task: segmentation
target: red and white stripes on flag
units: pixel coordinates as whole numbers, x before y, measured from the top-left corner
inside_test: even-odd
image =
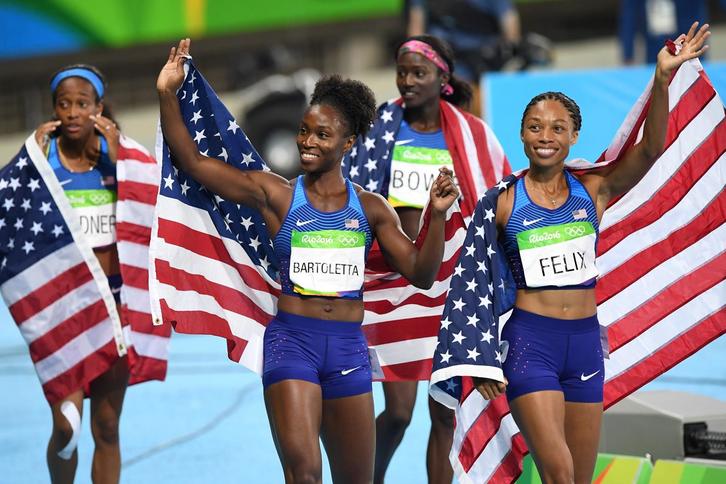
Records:
[[[245,250],[234,240],[220,236],[207,211],[184,203],[175,198],[159,196],[157,206],[157,216],[151,248],[155,263],[152,267],[152,301],[157,301],[156,312],[166,321],[173,321],[177,332],[215,335],[228,339],[228,357],[261,375],[262,369],[262,341],[266,325],[275,315],[279,284],[258,269]]]
[[[117,244],[123,282],[121,291],[122,313],[125,335],[131,350],[131,367],[130,384],[151,380],[163,380],[166,374],[170,333],[170,327],[154,326],[151,314],[149,287],[149,245],[160,176],[160,166],[145,148],[130,138],[122,136],[119,144],[117,160],[118,199],[116,213]]]
[[[459,206],[452,207],[447,216],[444,259],[431,289],[423,290],[414,287],[398,274],[389,273],[376,243],[371,251],[368,266],[370,270],[364,292],[365,311],[363,327],[374,362],[374,378],[388,381],[427,380],[430,376],[441,316],[451,276],[466,234],[466,222],[472,214],[476,202],[497,180],[511,172],[509,163],[497,138],[485,122],[443,100],[440,103],[442,131],[453,162],[453,166],[463,197]],[[379,108],[378,117],[368,134],[358,140],[353,152],[345,160],[344,172],[355,182],[374,191],[385,193],[395,139],[404,113],[403,102],[400,98],[386,103]],[[425,238],[426,226],[425,221],[417,239],[417,245]],[[375,372],[379,364],[382,371]]]
[[[610,406],[691,355],[726,331],[726,243],[726,196],[723,189],[726,184],[726,128],[723,104],[698,61],[694,60],[683,64],[669,83],[670,110],[665,151],[637,185],[608,208],[601,222],[597,264],[601,275],[596,290],[599,322],[608,328],[611,358],[606,361],[605,408]],[[469,387],[456,410],[457,424],[450,458],[461,483],[513,482],[521,472],[521,460],[527,451],[503,396],[492,402],[485,401],[478,392]],[[616,162],[623,152],[641,138],[650,95],[649,85],[596,165]]]
[[[2,227],[6,229],[0,236],[3,240],[2,284],[0,290],[12,316],[26,341],[46,398],[52,404],[87,385],[110,368],[118,359],[129,353],[132,383],[165,377],[168,329],[152,328],[147,291],[136,290],[144,286],[149,253],[140,246],[148,245],[148,228],[145,241],[136,228],[150,223],[155,195],[158,190],[158,166],[145,150],[127,138],[121,138],[119,150],[119,195],[123,200],[117,205],[117,217],[122,221],[118,244],[131,243],[133,251],[118,251],[123,273],[128,276],[124,305],[135,308],[137,314],[129,318],[124,310],[119,316],[107,279],[91,247],[85,242],[80,223],[33,133],[26,141],[22,150],[1,173],[0,189],[4,203]],[[6,220],[15,219],[16,233],[9,234]],[[23,241],[24,254],[13,253]],[[128,269],[135,266],[136,278]],[[147,343],[148,338],[156,339],[152,345]],[[32,234],[26,231],[32,223]]]
[[[443,261],[431,289],[418,289],[397,273],[368,273],[364,294],[365,311],[363,325],[373,363],[374,379],[392,381],[428,380],[431,373],[432,359],[436,345],[442,311],[450,281],[466,234],[466,223],[457,203],[448,210],[445,228],[445,241]],[[424,216],[424,224],[416,241],[417,246],[423,242],[428,228],[428,219]]]

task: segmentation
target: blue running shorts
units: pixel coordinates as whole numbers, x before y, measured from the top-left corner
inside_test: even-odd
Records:
[[[290,379],[305,380],[321,386],[323,399],[334,399],[372,392],[372,377],[367,342],[362,332],[360,323],[324,320],[296,315],[279,311],[275,317],[267,326],[264,336],[263,388],[283,380]]]
[[[503,366],[504,375],[509,382],[506,391],[509,402],[524,394],[538,391],[553,390],[563,392],[565,401],[571,402],[594,403],[603,402],[604,364],[599,325],[596,315],[583,319],[567,320],[547,317],[515,308],[510,318],[503,328],[501,339],[508,342],[509,348]]]

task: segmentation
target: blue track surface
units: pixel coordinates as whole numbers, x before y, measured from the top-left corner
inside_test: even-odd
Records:
[[[127,393],[121,431],[123,460],[122,483],[199,483],[282,483],[281,472],[267,423],[259,379],[250,372],[226,359],[226,343],[218,338],[174,334],[168,378],[164,383],[151,382],[131,387]],[[26,346],[3,307],[0,319],[0,385],[4,394],[0,404],[0,483],[48,483],[45,461],[45,448],[51,426],[50,413],[28,355]],[[726,400],[726,337],[722,337],[651,384],[645,389],[676,389]],[[420,385],[413,421],[389,469],[388,483],[426,482],[424,457],[429,425],[424,383]],[[90,482],[91,435],[86,420],[79,446],[79,464],[76,483]],[[383,408],[380,386],[375,385],[376,410]],[[332,482],[326,469],[325,482]]]

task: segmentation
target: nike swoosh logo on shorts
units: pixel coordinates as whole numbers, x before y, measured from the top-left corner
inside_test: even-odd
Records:
[[[532,224],[536,223],[544,219],[542,218],[540,218],[529,221],[525,218],[522,223],[523,226],[528,226]]]
[[[68,180],[59,181],[59,183],[61,186],[66,185],[66,184],[71,182],[73,180],[69,179],[66,179]]]
[[[601,371],[599,370],[589,375],[584,375],[584,372],[580,377],[581,381],[586,381],[588,380],[599,373]]]
[[[346,375],[362,367],[360,366],[358,366],[350,369],[346,369],[341,371],[341,375],[345,376]]]
[[[300,227],[316,221],[316,219],[306,220],[307,221],[302,221],[299,219],[297,219],[296,224],[296,226]]]

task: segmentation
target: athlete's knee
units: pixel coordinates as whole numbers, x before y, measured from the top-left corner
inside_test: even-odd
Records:
[[[307,462],[300,462],[296,464],[288,466],[285,470],[286,484],[320,484],[322,481],[322,468],[311,463]]]
[[[97,444],[116,445],[119,441],[119,418],[115,415],[97,415],[93,417],[92,427],[92,431],[94,439]]]
[[[394,405],[386,407],[385,412],[385,416],[388,423],[391,427],[399,429],[406,429],[410,424],[412,417],[413,409],[405,405]]]
[[[454,412],[450,409],[436,402],[435,402],[430,405],[430,416],[432,424],[432,427],[437,427],[445,430],[446,429],[453,430],[455,420],[454,416]]]
[[[55,446],[57,454],[61,459],[67,460],[71,459],[76,449],[81,430],[81,418],[80,413],[75,404],[69,401],[65,401],[61,403],[60,410],[61,415],[54,420],[52,441],[55,442]]]
[[[550,484],[572,484],[574,481],[574,471],[571,459],[563,458],[559,458],[555,459],[551,459],[547,462],[542,464],[538,470],[543,483]]]

